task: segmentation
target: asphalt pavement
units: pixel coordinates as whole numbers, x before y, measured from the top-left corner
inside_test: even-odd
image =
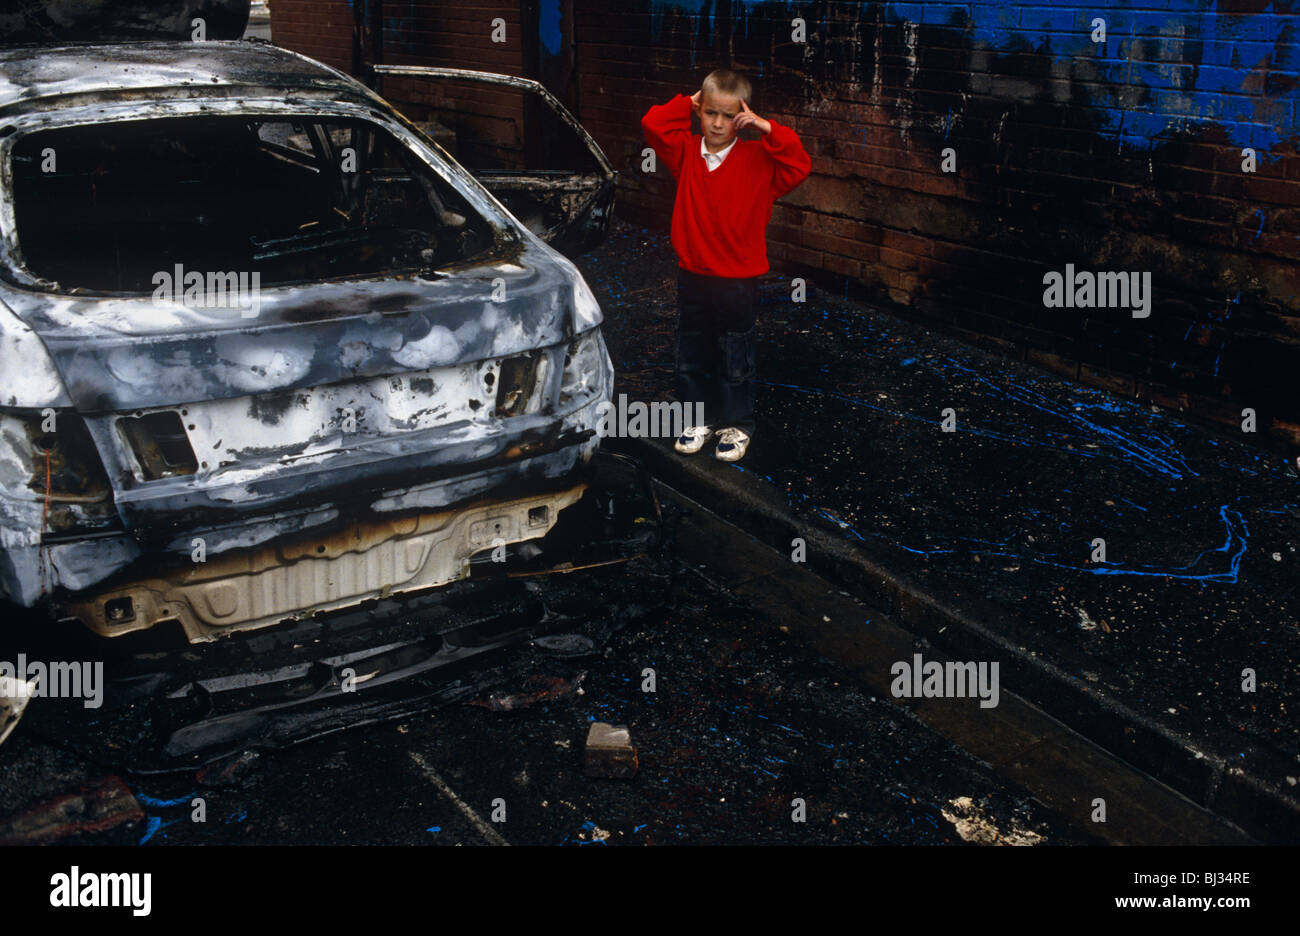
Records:
[[[1113,833],[1124,841],[1238,842],[1241,836],[1186,804],[1166,798],[1163,811],[1183,819],[1173,834],[1120,807],[1126,796],[1116,788],[1116,823],[1099,830],[1070,799],[1046,804],[1021,782],[888,697],[801,639],[789,608],[744,593],[754,576],[786,573],[759,545],[701,511],[674,509],[666,498],[663,506],[685,550],[608,567],[519,580],[471,580],[428,595],[439,607],[464,603],[471,616],[519,588],[567,632],[487,654],[439,679],[444,691],[420,698],[401,715],[396,698],[379,716],[361,711],[376,690],[359,688],[353,706],[342,698],[320,712],[337,720],[325,735],[283,744],[279,732],[261,732],[214,760],[158,772],[151,735],[167,732],[163,692],[91,713],[38,701],[5,745],[0,766],[0,842],[139,845],[214,844],[610,845],[625,844],[1084,844]],[[237,668],[240,661],[278,666],[286,655],[337,655],[349,636],[322,621],[311,630],[278,629],[199,648],[130,651],[112,670],[146,666],[175,683]],[[628,725],[639,766],[628,779],[587,775],[583,748],[595,721]],[[846,619],[875,614],[798,572],[799,607],[812,603]],[[361,623],[351,636],[389,642],[382,621],[409,616],[408,610]],[[119,675],[107,698],[147,680]],[[722,538],[735,546],[708,562],[709,547]],[[653,514],[632,518],[639,529]]]
[[[1297,605],[1300,478],[1281,455],[1182,418],[1178,414],[1054,376],[883,312],[855,299],[842,279],[810,282],[804,303],[792,302],[790,279],[772,272],[761,287],[757,432],[743,463],[675,455],[665,439],[616,439],[612,443],[645,459],[657,476],[788,554],[795,537],[806,540],[808,567],[887,609],[900,625],[967,660],[1001,660],[1003,687],[1265,841],[1300,842],[1300,727],[1295,719],[1300,663]],[[577,260],[604,310],[619,392],[645,401],[671,398],[676,262],[666,233],[617,224],[603,247]]]

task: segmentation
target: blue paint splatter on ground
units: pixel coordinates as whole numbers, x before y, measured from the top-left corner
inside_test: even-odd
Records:
[[[196,791],[181,797],[169,800],[160,799],[141,793],[136,792],[135,795],[136,799],[143,804],[155,808],[159,808],[179,806],[183,805],[187,806],[191,804],[194,798],[198,796]]]
[[[154,816],[148,816],[146,822],[146,827],[145,832],[138,844],[145,845],[162,826],[162,822],[161,818]]]
[[[155,816],[148,816],[146,822],[146,826],[145,833],[139,841],[137,845],[144,845],[150,841],[155,835],[168,827],[176,824],[182,820],[176,819],[165,822],[159,817]],[[166,838],[165,832],[159,838]]]

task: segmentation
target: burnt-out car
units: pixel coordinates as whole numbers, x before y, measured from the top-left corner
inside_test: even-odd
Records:
[[[594,142],[541,86],[515,78],[441,69],[403,69],[402,81],[454,81],[526,94],[574,135],[585,162],[567,170],[501,163],[475,177],[450,152],[473,142],[433,116],[417,126],[365,86],[328,66],[270,44],[209,39],[58,44],[21,42],[0,50],[0,599],[117,635],[175,621],[192,642],[450,582],[468,574],[470,555],[543,536],[583,491],[583,473],[598,445],[598,407],[610,399],[614,371],[600,331],[601,310],[579,272],[553,245],[581,250],[602,236],[612,207],[614,173]]]

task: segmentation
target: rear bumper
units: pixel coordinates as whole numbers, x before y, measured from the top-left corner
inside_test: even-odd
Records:
[[[598,411],[613,380],[606,376],[598,393],[571,409],[552,416],[521,416],[510,421],[511,432],[459,442],[433,433],[353,447],[329,459],[291,466],[219,495],[189,490],[187,479],[171,479],[154,485],[148,494],[117,492],[119,511],[130,520],[130,532],[107,532],[94,535],[40,535],[41,501],[0,502],[0,597],[30,608],[54,595],[56,605],[78,600],[112,576],[131,575],[145,562],[190,556],[199,541],[208,558],[271,543],[283,537],[374,522],[386,523],[387,516],[440,510],[486,498],[500,498],[573,485],[599,446]]]
[[[544,536],[555,523],[559,512],[579,500],[587,485],[581,484],[558,491],[507,500],[492,500],[437,512],[348,524],[321,532],[282,538],[263,546],[221,554],[206,561],[144,570],[141,576],[55,604],[59,617],[76,619],[105,637],[146,629],[164,621],[178,621],[190,642],[211,641],[234,632],[270,626],[287,619],[354,606],[364,601],[436,587],[467,576],[472,553]]]

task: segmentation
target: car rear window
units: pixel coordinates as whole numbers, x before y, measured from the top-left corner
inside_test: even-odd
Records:
[[[12,153],[15,224],[20,253],[29,272],[62,288],[143,293],[153,291],[157,275],[177,267],[199,272],[258,273],[262,286],[351,276],[431,270],[483,256],[493,248],[498,233],[452,185],[422,163],[384,128],[366,121],[304,118],[186,117],[110,123],[33,132],[16,141]]]

